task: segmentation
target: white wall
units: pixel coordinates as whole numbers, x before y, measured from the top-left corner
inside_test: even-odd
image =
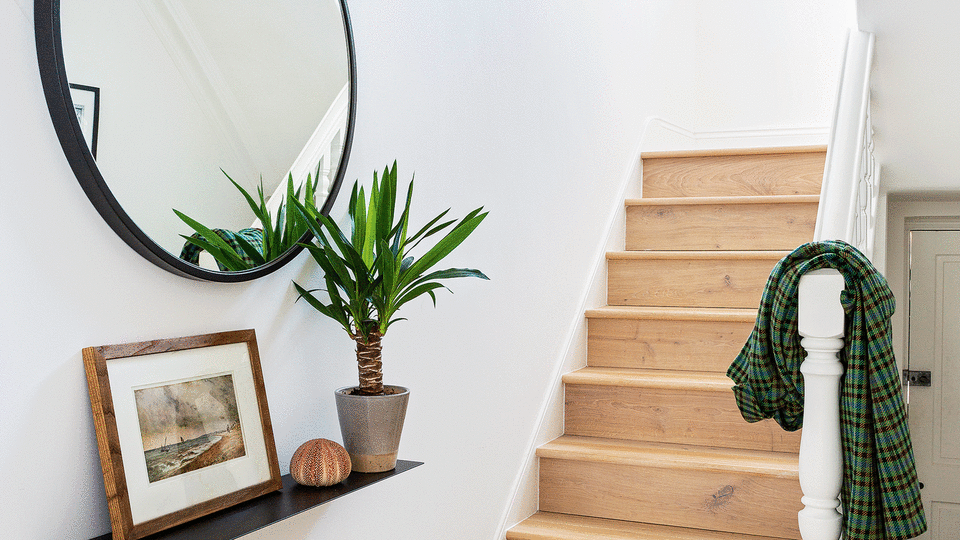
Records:
[[[424,461],[426,465],[294,518],[247,538],[371,538],[387,532],[401,539],[495,538],[527,460],[544,401],[557,392],[554,375],[572,343],[569,330],[579,328],[588,287],[624,180],[632,166],[645,117],[683,110],[696,65],[692,49],[695,3],[599,0],[588,5],[572,0],[545,3],[417,0],[393,3],[350,1],[357,44],[359,102],[356,138],[347,178],[369,180],[372,170],[398,158],[402,178],[417,173],[416,217],[422,220],[449,206],[458,216],[483,203],[491,214],[448,264],[484,269],[492,281],[467,280],[450,283],[456,295],[441,294],[434,310],[428,300],[408,307],[385,340],[386,381],[413,389],[400,457]],[[0,272],[4,287],[0,325],[0,475],[5,485],[0,517],[6,537],[21,539],[86,539],[109,529],[80,349],[87,346],[253,327],[257,329],[268,397],[282,469],[300,442],[313,437],[339,438],[331,391],[356,379],[350,343],[335,326],[294,301],[290,280],[315,281],[316,273],[303,255],[277,273],[253,283],[234,285],[191,282],[146,263],[113,234],[85,198],[64,159],[45,108],[35,60],[31,8],[27,0],[0,0],[0,182],[7,195],[0,203],[0,224],[5,232]],[[732,110],[715,129],[743,128],[742,119],[776,126],[783,111],[775,106],[762,113]],[[820,101],[813,89],[796,99]],[[826,24],[830,10],[820,6]]]
[[[673,63],[672,69],[685,69],[682,86],[669,90],[683,96],[679,107],[667,106],[658,113],[658,118],[668,123],[652,122],[645,137],[644,150],[688,149],[826,144],[839,74],[841,53],[845,44],[845,29],[856,25],[854,0],[831,2],[788,2],[760,0],[740,0],[733,3],[710,0],[675,2],[682,14],[683,31],[690,39],[665,61]]]
[[[764,0],[744,0],[732,6],[724,2],[701,0],[697,2],[696,123],[704,129],[719,129],[735,127],[774,128],[829,127],[840,68],[838,52],[845,46],[845,34],[838,31],[841,24],[853,25],[853,2],[771,2]]]
[[[960,55],[960,38],[956,30],[960,22],[960,10],[950,0],[922,0],[908,3],[890,0],[858,1],[859,26],[863,31],[876,33],[875,70],[871,80],[872,100],[872,118],[875,130],[876,157],[883,166],[883,185],[889,193],[928,191],[955,191],[959,188],[960,158],[957,147],[960,136],[960,100],[955,99],[960,91],[960,68],[956,60]]]

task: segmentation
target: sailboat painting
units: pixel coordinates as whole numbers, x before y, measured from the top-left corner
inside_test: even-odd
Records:
[[[232,374],[226,374],[134,390],[135,399],[149,482],[155,482],[245,456],[245,450]]]

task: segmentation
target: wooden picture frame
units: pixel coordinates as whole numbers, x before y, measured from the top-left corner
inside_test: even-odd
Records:
[[[138,539],[279,489],[282,485],[254,330],[242,330],[172,339],[84,348],[83,355],[114,540]]]

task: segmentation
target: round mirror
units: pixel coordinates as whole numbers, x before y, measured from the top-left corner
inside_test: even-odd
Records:
[[[223,267],[186,238],[205,239],[195,224],[214,231],[236,248],[235,235],[249,240],[244,250],[270,239],[272,230],[291,221],[277,219],[292,187],[302,201],[312,190],[316,206],[328,214],[342,181],[353,135],[356,96],[353,39],[345,0],[35,0],[35,21],[39,65],[48,107],[65,155],[89,199],[117,234],[146,259],[180,276],[217,281],[243,281],[260,277],[282,266],[300,251],[293,236],[243,269]],[[260,207],[260,190],[272,223],[264,225],[252,208],[245,193]]]

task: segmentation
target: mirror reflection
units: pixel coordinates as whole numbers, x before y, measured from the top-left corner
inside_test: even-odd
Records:
[[[65,71],[72,86],[97,89],[96,110],[76,111],[97,118],[96,141],[96,165],[113,195],[136,225],[165,250],[178,257],[193,229],[174,213],[175,209],[211,228],[236,231],[261,227],[243,196],[226,175],[255,197],[260,183],[274,215],[286,192],[289,174],[298,186],[319,169],[316,193],[317,206],[322,208],[340,165],[350,105],[349,55],[339,0],[325,0],[61,0],[61,31]],[[215,264],[202,258],[201,266],[216,268]]]

